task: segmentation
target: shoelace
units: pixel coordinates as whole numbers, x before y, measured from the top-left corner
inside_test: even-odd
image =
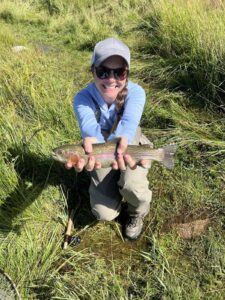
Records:
[[[127,227],[135,227],[136,226],[138,222],[138,218],[136,217],[129,217],[127,224]]]

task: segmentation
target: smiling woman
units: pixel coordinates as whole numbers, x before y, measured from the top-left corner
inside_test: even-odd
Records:
[[[93,71],[95,82],[97,88],[108,105],[109,106],[114,102],[118,95],[125,87],[127,83],[127,69],[126,64],[123,58],[119,56],[112,56],[108,58],[103,62],[105,63],[100,66],[101,67],[95,67],[94,66]]]
[[[125,154],[128,144],[139,145],[143,138],[139,124],[143,111],[145,103],[145,92],[139,85],[132,82],[128,79],[129,75],[130,61],[130,51],[127,45],[115,38],[109,38],[96,44],[92,57],[91,66],[94,82],[90,84],[76,95],[74,99],[74,108],[80,129],[84,148],[89,157],[88,162],[81,158],[75,161],[68,161],[66,165],[69,169],[73,165],[78,173],[84,169],[91,172],[91,182],[89,190],[92,211],[98,220],[113,220],[119,215],[122,205],[122,200],[127,203],[127,218],[123,228],[123,231],[126,238],[133,240],[139,237],[143,228],[143,219],[148,213],[152,194],[148,187],[148,182],[147,178],[148,168],[143,168],[143,165],[147,162],[141,161],[142,166],[136,164],[136,162],[130,155]],[[105,143],[119,137],[117,148],[115,144],[115,159],[110,167],[104,168],[94,155],[92,155],[92,143]]]

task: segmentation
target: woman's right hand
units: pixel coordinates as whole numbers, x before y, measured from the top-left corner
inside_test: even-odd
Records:
[[[86,154],[90,154],[90,155],[86,164],[85,165],[85,160],[82,158],[80,158],[75,165],[72,161],[68,160],[65,166],[68,169],[74,167],[77,172],[79,172],[83,171],[84,167],[87,171],[92,171],[95,169],[100,169],[101,167],[101,163],[95,160],[95,157],[91,155],[92,150],[93,152],[92,144],[96,143],[97,141],[95,137],[87,137],[83,139],[83,147],[85,151]]]

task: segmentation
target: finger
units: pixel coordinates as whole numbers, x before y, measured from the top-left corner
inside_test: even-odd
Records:
[[[118,154],[117,157],[118,168],[121,170],[126,170],[126,167],[123,156],[122,154]]]
[[[145,168],[150,168],[149,161],[147,160],[141,159],[143,160],[140,160],[137,164],[137,165],[142,167]]]
[[[81,172],[83,169],[85,165],[85,160],[81,158],[81,160],[80,158],[75,166],[75,170],[78,172]]]
[[[112,169],[114,170],[118,170],[119,169],[118,164],[116,160],[115,159],[111,165]]]
[[[95,163],[95,157],[94,156],[90,156],[88,160],[88,162],[86,166],[85,167],[86,170],[88,171],[92,171],[94,169]]]
[[[124,160],[126,164],[131,168],[129,169],[136,169],[137,165],[136,162],[130,155],[126,154],[125,156],[124,154]]]
[[[67,169],[71,169],[73,166],[74,165],[70,162],[67,162],[65,165],[66,170]]]
[[[96,161],[98,162],[95,162],[95,163],[94,169],[98,169],[97,170],[101,168],[102,167],[100,162]]]
[[[96,138],[92,137],[88,137],[84,138],[83,142],[83,146],[86,153],[91,153],[93,150],[92,144],[96,143],[97,142]]]
[[[148,163],[149,162],[143,159],[141,160],[140,161],[140,165],[144,167],[147,166]]]
[[[128,144],[128,139],[125,137],[121,137],[117,148],[117,153],[120,154],[124,153],[126,151]]]
[[[86,153],[91,153],[93,149],[92,148],[92,143],[88,140],[84,140],[83,146]]]
[[[76,165],[79,159],[79,157],[75,155],[73,155],[69,157],[65,165],[66,168],[69,169]]]

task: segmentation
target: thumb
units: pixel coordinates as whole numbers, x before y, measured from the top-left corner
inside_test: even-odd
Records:
[[[83,142],[83,146],[86,153],[88,153],[88,154],[92,152],[93,150],[92,144],[96,143],[97,141],[95,137],[87,137],[85,138],[84,138]]]
[[[118,154],[122,154],[126,151],[128,144],[128,139],[125,137],[121,137],[117,148],[117,152]]]

